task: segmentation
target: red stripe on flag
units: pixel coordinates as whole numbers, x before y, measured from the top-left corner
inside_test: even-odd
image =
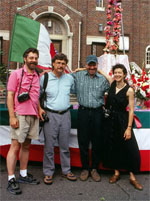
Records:
[[[56,53],[53,43],[51,41],[50,48],[50,53],[52,59],[54,57]]]
[[[51,67],[46,67],[38,65],[36,66],[39,68],[45,70],[51,70],[53,68]]]

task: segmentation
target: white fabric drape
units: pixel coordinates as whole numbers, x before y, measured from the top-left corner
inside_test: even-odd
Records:
[[[128,55],[120,55],[108,54],[104,54],[99,57],[98,58],[98,69],[101,69],[108,74],[109,74],[109,73],[111,70],[113,65],[117,64],[118,63],[123,64],[126,68],[128,73],[127,77],[129,80],[130,76],[130,68],[129,64]]]

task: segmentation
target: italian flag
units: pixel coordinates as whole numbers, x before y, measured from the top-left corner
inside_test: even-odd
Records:
[[[23,54],[25,50],[31,47],[33,48],[37,48],[39,51],[39,58],[38,67],[44,69],[48,69],[52,66],[51,64],[51,60],[56,53],[52,42],[51,42],[49,34],[45,27],[40,23],[29,18],[16,14],[13,27],[9,53],[9,61],[13,61],[23,63]]]

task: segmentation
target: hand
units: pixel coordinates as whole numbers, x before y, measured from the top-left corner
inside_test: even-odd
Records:
[[[39,108],[39,115],[41,120],[44,121],[43,116],[42,115],[46,113],[42,108]]]
[[[127,128],[124,134],[124,138],[125,140],[129,140],[131,137],[131,128]]]
[[[10,126],[13,128],[18,128],[19,126],[19,120],[15,117],[10,117]]]

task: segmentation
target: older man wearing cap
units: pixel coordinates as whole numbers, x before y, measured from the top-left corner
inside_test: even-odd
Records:
[[[89,55],[86,59],[86,70],[77,72],[73,74],[75,81],[77,98],[79,103],[78,118],[78,140],[80,152],[80,156],[82,165],[82,171],[80,177],[81,180],[84,181],[88,179],[90,173],[94,181],[100,181],[100,176],[97,170],[99,165],[101,153],[100,154],[101,144],[101,138],[102,132],[101,134],[102,122],[102,106],[104,103],[104,93],[109,89],[109,84],[105,77],[101,75],[97,72],[98,62],[96,55]],[[91,146],[92,151],[91,155],[92,159],[91,168],[89,162],[89,146],[90,142],[92,147]]]

